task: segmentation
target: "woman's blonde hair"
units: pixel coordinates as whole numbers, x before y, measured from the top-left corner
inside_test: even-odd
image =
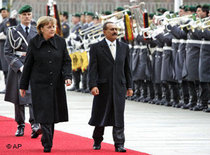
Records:
[[[37,22],[37,28],[38,34],[42,34],[41,29],[43,27],[46,25],[47,25],[52,22],[54,24],[56,24],[57,21],[56,20],[54,17],[47,16],[43,16],[39,18]]]

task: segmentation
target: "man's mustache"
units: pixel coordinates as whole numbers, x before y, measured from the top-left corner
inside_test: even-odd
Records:
[[[113,33],[112,36],[113,36],[117,35],[115,36],[119,35],[117,33]]]

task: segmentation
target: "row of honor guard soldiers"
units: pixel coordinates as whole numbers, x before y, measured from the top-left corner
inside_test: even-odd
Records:
[[[208,108],[209,96],[209,83],[210,78],[209,65],[210,59],[208,55],[209,49],[209,32],[208,28],[203,31],[198,29],[192,30],[186,28],[181,28],[180,24],[175,20],[174,24],[165,25],[154,31],[149,39],[145,39],[145,37],[142,33],[135,35],[134,46],[130,46],[131,52],[133,76],[133,80],[135,92],[133,96],[127,99],[143,102],[146,102],[159,105],[171,106],[179,108],[188,109],[196,111],[204,111],[209,112],[210,108]],[[84,14],[74,14],[72,20],[74,26],[71,30],[71,32],[76,34],[75,40],[82,42],[86,39],[85,36],[81,36],[79,32],[90,27],[94,24],[93,19],[93,14],[88,13],[86,17],[87,22],[83,19]],[[77,91],[88,92],[87,79],[87,67],[83,70],[81,66],[74,70],[74,87],[69,91]],[[199,18],[203,19],[209,16],[209,5],[199,6],[180,6],[179,17],[192,15],[195,12]],[[163,14],[168,10],[159,7],[158,12],[160,16],[154,16],[153,21],[157,20]],[[84,47],[85,45],[73,48],[74,51],[88,51],[88,47]],[[73,62],[78,62],[78,58],[72,56]],[[188,23],[190,20],[182,21],[182,25]],[[82,81],[82,87],[80,90],[80,81]],[[68,37],[69,45],[71,45],[72,41],[70,41]],[[91,16],[89,21],[87,16]],[[158,23],[155,23],[157,27]]]
[[[210,75],[209,68],[210,64],[209,47],[209,39],[210,34],[209,29],[202,30],[198,28],[194,29],[190,29],[186,27],[182,28],[174,18],[174,23],[172,24],[165,25],[153,31],[150,39],[145,40],[143,36],[139,35],[136,39],[137,45],[141,46],[134,48],[132,55],[132,65],[135,90],[135,95],[128,99],[144,102],[148,102],[153,104],[169,106],[197,111],[201,111],[210,112],[210,108],[208,108],[209,96],[209,85]],[[196,7],[180,6],[179,16],[191,16],[195,11],[197,15],[201,20],[203,19],[210,20],[209,5],[199,6]],[[181,24],[184,24],[192,25],[188,20]],[[154,20],[159,18],[158,16],[154,16]],[[182,19],[187,19],[186,17]]]
[[[17,123],[17,130],[15,136],[24,136],[25,120],[25,106],[29,106],[29,117],[30,115],[29,121],[31,125],[32,132],[31,134],[31,138],[37,138],[40,133],[41,129],[39,124],[35,121],[33,112],[32,107],[31,94],[30,89],[26,92],[26,97],[22,98],[19,93],[19,85],[20,79],[24,65],[23,65],[26,57],[26,53],[29,41],[33,37],[37,34],[36,27],[35,28],[36,23],[32,19],[32,7],[28,5],[24,5],[24,6],[20,8],[18,12],[16,10],[12,11],[9,16],[9,10],[5,7],[1,8],[0,12],[3,20],[0,24],[0,54],[1,68],[4,74],[6,87],[5,91],[1,92],[6,94],[4,100],[13,103],[15,108],[15,120]],[[19,18],[16,18],[18,14]]]

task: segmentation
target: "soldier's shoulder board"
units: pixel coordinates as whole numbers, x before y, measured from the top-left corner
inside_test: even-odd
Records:
[[[10,26],[10,22],[8,21],[6,24],[7,28],[8,27]]]

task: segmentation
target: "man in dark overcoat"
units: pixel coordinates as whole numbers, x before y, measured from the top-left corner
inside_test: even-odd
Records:
[[[101,148],[101,143],[103,139],[104,130],[105,126],[113,126],[113,136],[115,148],[115,152],[126,152],[124,145],[125,140],[124,133],[124,116],[125,102],[126,90],[127,92],[127,96],[132,96],[133,92],[132,87],[132,78],[130,66],[129,47],[128,45],[118,41],[117,38],[117,26],[111,22],[106,22],[103,27],[103,31],[106,38],[101,41],[92,45],[90,51],[89,74],[89,84],[91,92],[94,96],[93,102],[92,113],[89,124],[95,127],[93,134],[94,144],[93,149],[97,150]]]
[[[27,5],[24,5],[19,11],[20,24],[15,27],[13,27],[9,28],[6,41],[4,49],[6,58],[9,65],[9,68],[6,88],[5,101],[8,101],[14,103],[15,107],[15,120],[18,124],[17,131],[15,135],[18,136],[23,136],[24,134],[25,120],[25,105],[28,105],[29,107],[30,116],[29,121],[31,123],[32,131],[31,137],[33,138],[37,138],[40,132],[40,129],[39,124],[36,123],[34,117],[32,109],[32,103],[31,98],[30,91],[27,91],[26,97],[22,98],[19,93],[19,82],[22,72],[24,66],[23,64],[25,60],[27,47],[28,47],[28,43],[30,39],[34,37],[37,33],[36,28],[31,25],[32,14],[32,10],[31,6]]]

